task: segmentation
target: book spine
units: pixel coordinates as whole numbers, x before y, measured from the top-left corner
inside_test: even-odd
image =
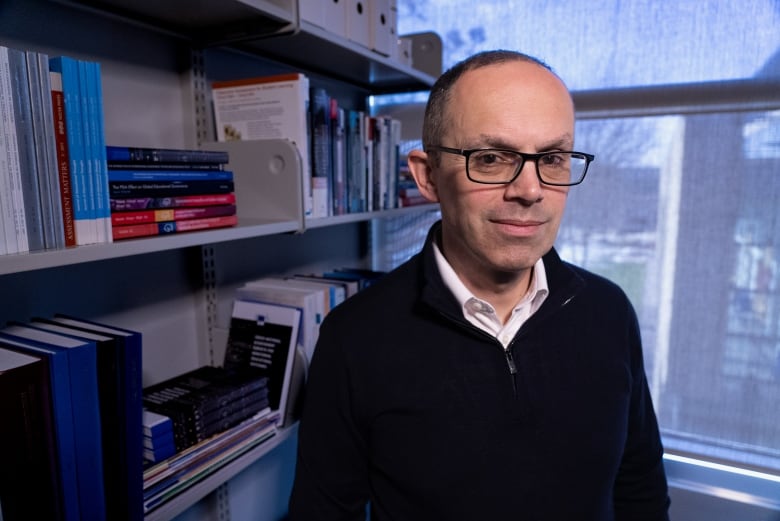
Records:
[[[334,97],[331,101],[332,140],[333,176],[333,215],[342,215],[348,213],[347,185],[346,132],[346,113],[344,108],[338,106],[338,102]]]
[[[2,54],[0,54],[0,81],[3,93],[3,105],[2,109],[3,121],[3,133],[5,140],[6,149],[7,203],[12,213],[11,228],[6,228],[6,243],[10,253],[24,252],[28,250],[24,203],[17,143],[16,128],[14,110],[13,75],[10,62],[11,50],[6,47],[2,47]]]
[[[225,170],[225,163],[180,163],[166,162],[146,163],[127,161],[108,161],[107,164],[109,171],[126,170],[144,170],[148,171],[165,170],[208,171],[216,171]]]
[[[193,180],[195,181],[175,181],[147,182],[143,181],[115,182],[109,181],[109,193],[112,198],[137,197],[174,197],[184,195],[205,195],[230,193],[234,191],[234,181]]]
[[[46,114],[50,109],[50,100],[49,89],[43,90],[43,84],[40,74],[38,53],[28,50],[25,54],[28,73],[28,89],[30,100],[32,134],[34,139],[34,152],[38,186],[38,205],[41,210],[44,249],[53,249],[63,246],[62,241],[58,241],[60,228],[55,221],[55,205],[49,181],[50,175],[48,159],[50,146],[47,136],[51,131],[46,128]],[[53,142],[50,148],[53,152]],[[48,79],[48,70],[45,75]]]
[[[0,426],[0,453],[4,468],[14,470],[0,472],[0,490],[2,494],[2,514],[8,519],[61,519],[60,500],[57,484],[56,453],[51,412],[50,389],[48,382],[48,368],[43,359],[29,356],[4,349],[0,341],[0,365],[4,366],[0,374],[0,416],[4,419]],[[35,490],[35,501],[29,501],[30,490]]]
[[[45,248],[43,213],[40,198],[39,175],[36,155],[32,111],[32,104],[29,87],[29,71],[27,65],[27,58],[24,51],[9,48],[9,63],[12,74],[12,86],[20,180],[24,205],[25,226],[28,251],[37,251]]]
[[[15,235],[13,198],[11,187],[9,156],[7,138],[7,130],[10,126],[8,110],[6,110],[9,94],[6,90],[6,75],[9,74],[8,67],[8,55],[6,47],[0,45],[0,254],[13,253],[19,252]]]
[[[113,226],[112,231],[114,240],[161,235],[181,232],[201,230],[233,226],[237,225],[238,221],[236,215],[230,215],[180,221],[174,221],[155,223],[136,224],[123,226]]]
[[[331,153],[332,149],[331,144],[330,97],[326,90],[319,87],[311,88],[310,98],[311,102],[310,108],[311,148],[312,218],[326,217],[330,214],[331,202],[332,162]]]
[[[193,207],[194,208],[179,208],[118,212],[112,214],[112,224],[117,226],[144,223],[154,223],[168,221],[177,221],[210,217],[233,215],[236,213],[236,205],[223,205],[221,206]]]
[[[109,182],[130,181],[166,181],[177,180],[182,181],[205,180],[233,180],[233,175],[232,171],[224,170],[151,170],[109,169],[108,174],[108,178]]]
[[[111,198],[110,201],[112,212],[165,208],[194,207],[224,205],[236,205],[236,197],[234,193],[226,193],[224,194],[186,195],[173,197],[148,197],[126,198]]]
[[[52,223],[52,236],[51,249],[57,249],[62,248],[66,245],[60,195],[60,187],[57,162],[57,155],[55,133],[55,126],[53,113],[49,65],[49,56],[44,53],[32,53],[37,57],[36,64],[39,83],[38,88],[42,102],[41,117],[43,132],[42,146],[45,163],[45,178],[40,181],[46,184],[48,198],[44,206],[50,208]]]
[[[89,213],[90,229],[93,244],[103,242],[102,228],[97,225],[100,212],[98,193],[98,182],[99,176],[96,166],[96,151],[93,92],[90,86],[91,82],[89,77],[88,64],[82,60],[75,60],[76,73],[78,77],[79,93],[79,100],[81,107],[81,119],[84,155],[83,159],[85,169],[87,193],[87,208]]]
[[[228,163],[230,157],[226,151],[218,151],[175,149],[151,148],[136,147],[106,146],[107,160],[111,162],[137,164],[139,168],[143,165],[145,167],[157,164],[172,164],[192,166],[199,164],[204,164],[209,166]]]
[[[365,164],[364,139],[362,134],[364,117],[362,111],[349,109],[347,123],[347,163],[348,161],[347,172],[348,213],[357,213],[365,211],[365,192],[364,188]]]
[[[59,187],[59,196],[61,211],[64,240],[65,247],[77,246],[76,231],[74,219],[73,193],[71,187],[70,162],[65,114],[64,96],[62,88],[62,76],[60,72],[50,71],[52,114],[55,145],[56,169],[57,183]]]
[[[64,112],[68,144],[69,166],[73,207],[73,213],[77,245],[91,244],[95,242],[95,230],[90,213],[89,202],[90,185],[86,170],[84,136],[81,101],[78,73],[78,66],[75,59],[63,56],[50,59],[50,65],[53,71],[61,73],[64,103]]]
[[[108,178],[107,156],[106,152],[102,81],[101,66],[99,62],[87,62],[92,96],[92,104],[94,108],[95,146],[97,181],[96,185],[97,189],[96,197],[98,210],[98,223],[104,242],[112,242],[109,196],[107,186]]]

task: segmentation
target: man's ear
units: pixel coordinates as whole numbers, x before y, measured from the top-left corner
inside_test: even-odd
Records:
[[[429,164],[429,157],[423,150],[412,150],[407,157],[408,167],[422,195],[431,202],[439,202],[437,186],[433,177],[433,171]]]

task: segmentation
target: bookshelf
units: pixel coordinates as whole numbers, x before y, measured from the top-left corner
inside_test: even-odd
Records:
[[[428,89],[435,79],[298,19],[296,0],[206,0],[201,2],[144,0],[7,0],[0,4],[0,45],[102,62],[106,143],[147,147],[192,148],[213,139],[206,86],[210,80],[299,69],[336,88],[339,98],[364,107],[367,94]],[[256,204],[239,204],[239,223],[236,227],[48,251],[0,256],[0,322],[65,312],[143,332],[143,384],[147,386],[207,363],[218,363],[224,337],[217,311],[229,305],[236,288],[246,281],[268,274],[316,272],[342,265],[369,267],[371,256],[367,241],[370,220],[437,209],[434,205],[307,220],[302,216],[300,175],[291,175],[274,185],[261,167],[248,179],[236,179],[237,189],[256,194]],[[198,484],[147,515],[146,520],[279,520],[284,514],[294,460],[296,426],[281,430],[273,439],[208,476]],[[262,165],[263,154],[288,152],[285,142],[268,142],[257,151]]]

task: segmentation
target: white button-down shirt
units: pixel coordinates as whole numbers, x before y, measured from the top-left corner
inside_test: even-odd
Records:
[[[435,258],[440,272],[445,283],[461,305],[465,319],[477,327],[496,337],[501,343],[506,348],[522,325],[527,321],[529,317],[539,309],[549,293],[545,269],[541,258],[534,265],[529,291],[521,299],[514,308],[508,321],[503,323],[491,304],[474,296],[465,286],[444,256],[436,243],[434,243]]]

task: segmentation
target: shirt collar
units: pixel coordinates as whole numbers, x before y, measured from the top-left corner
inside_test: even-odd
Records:
[[[433,246],[436,263],[443,281],[453,294],[463,310],[467,319],[476,312],[494,311],[489,303],[478,298],[468,290],[444,256],[435,240]],[[528,291],[515,306],[514,313],[530,303],[529,316],[534,313],[541,305],[549,293],[549,289],[543,260],[540,258],[533,267],[531,284]],[[482,306],[475,306],[473,302],[478,302]]]

